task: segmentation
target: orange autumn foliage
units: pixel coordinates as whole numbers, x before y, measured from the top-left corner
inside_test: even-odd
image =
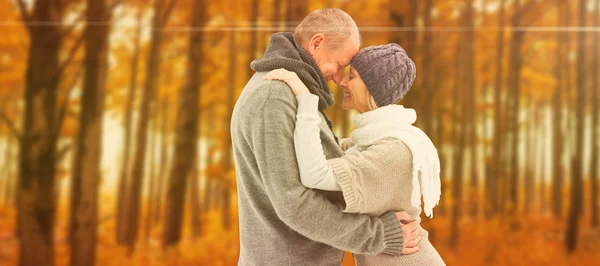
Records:
[[[432,227],[426,228],[434,238],[432,242],[449,266],[456,265],[529,265],[593,265],[600,257],[600,230],[585,229],[581,236],[580,247],[573,255],[565,255],[563,243],[563,228],[545,214],[533,213],[527,217],[518,218],[518,222],[511,222],[508,218],[502,221],[497,218],[487,221],[481,218],[474,219],[466,218],[461,220],[459,228],[464,228],[461,232],[458,247],[450,248],[447,243],[449,226],[449,220],[444,217],[436,217],[428,224]],[[96,265],[115,266],[129,265],[133,266],[186,265],[213,265],[217,266],[236,265],[239,252],[239,243],[236,223],[233,230],[227,231],[222,228],[220,220],[220,210],[213,210],[202,214],[202,235],[197,239],[191,240],[188,213],[186,213],[183,241],[174,249],[162,250],[160,243],[162,229],[158,226],[152,230],[150,240],[146,243],[139,243],[134,254],[128,258],[126,248],[116,244],[114,240],[114,221],[110,215],[101,220],[98,230],[97,258]],[[18,242],[14,234],[15,209],[1,205],[0,211],[0,265],[17,265],[17,252]],[[56,266],[68,266],[69,252],[64,212],[59,212],[57,229],[55,233],[56,259]],[[354,265],[351,254],[346,252],[344,266]],[[231,216],[236,217],[237,209],[232,209]],[[107,209],[112,206],[105,204]]]

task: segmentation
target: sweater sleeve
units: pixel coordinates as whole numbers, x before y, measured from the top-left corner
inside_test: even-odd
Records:
[[[298,109],[296,123],[296,127],[294,133],[294,142],[301,180],[302,184],[307,187],[312,188],[331,191],[341,191],[341,187],[338,184],[332,169],[328,163],[323,151],[320,136],[319,122],[321,122],[318,113],[318,96],[308,93],[296,96],[298,103]]]
[[[260,173],[261,181],[278,217],[287,225],[295,231],[312,240],[324,243],[339,249],[361,254],[375,254],[384,253],[394,255],[400,254],[403,246],[403,235],[401,225],[397,219],[394,212],[388,212],[379,217],[370,217],[366,215],[343,213],[340,206],[329,201],[322,192],[304,187],[301,183],[294,147],[294,132],[296,108],[291,96],[291,90],[284,90],[271,85],[263,90],[268,96],[252,124],[251,143]]]

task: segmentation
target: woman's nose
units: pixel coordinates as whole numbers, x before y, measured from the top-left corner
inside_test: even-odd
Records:
[[[338,84],[340,87],[345,88],[347,87],[347,79],[348,81],[347,77],[343,77],[339,83]]]

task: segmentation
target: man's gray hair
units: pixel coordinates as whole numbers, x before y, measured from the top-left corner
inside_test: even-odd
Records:
[[[357,25],[350,15],[340,9],[334,8],[327,8],[314,11],[305,17],[295,29],[293,34],[296,41],[301,45],[305,45],[315,34],[322,33],[327,41],[329,49],[335,49],[339,47],[343,41],[350,37],[352,31],[357,30]]]

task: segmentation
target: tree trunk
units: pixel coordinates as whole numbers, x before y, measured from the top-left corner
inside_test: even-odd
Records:
[[[299,24],[301,20],[303,20],[306,15],[308,15],[308,1],[306,0],[288,0],[287,3],[287,13],[286,17],[287,17],[286,21],[289,23],[292,23],[292,25],[286,25],[294,27],[298,24]],[[293,31],[293,28],[289,30],[289,31]]]
[[[192,173],[190,176],[190,194],[191,219],[192,235],[192,239],[196,239],[200,236],[202,231],[201,224],[201,212],[199,198],[199,181],[198,183],[199,175],[198,170],[197,159],[194,163]]]
[[[464,147],[466,134],[465,127],[465,118],[464,116],[459,119],[459,115],[463,113],[465,100],[461,95],[459,82],[463,79],[465,74],[460,71],[462,66],[461,62],[462,56],[461,38],[459,37],[457,44],[457,48],[455,60],[455,83],[453,101],[454,108],[453,117],[453,136],[454,140],[453,152],[452,195],[450,230],[450,247],[455,248],[458,242],[459,231],[458,226],[458,221],[460,216],[459,207],[462,200],[462,191],[463,151]]]
[[[14,163],[13,160],[14,157],[12,153],[13,147],[13,137],[8,136],[7,140],[6,145],[4,152],[4,158],[3,169],[1,173],[4,175],[4,180],[2,181],[3,185],[1,193],[2,193],[2,200],[3,204],[8,205],[6,206],[12,205],[13,200],[12,200],[11,196],[14,189],[13,184],[14,175],[13,174],[12,167]]]
[[[270,40],[270,38],[266,38],[267,36],[271,36],[273,33],[278,32],[285,31],[282,24],[281,20],[282,0],[273,0],[272,3],[273,4],[272,8],[271,19],[272,19],[271,24],[272,30],[270,31],[265,31],[263,36],[260,42],[264,46],[261,46],[260,51],[263,52],[265,51],[270,41],[263,42],[266,39]]]
[[[531,176],[531,172],[532,160],[531,158],[533,153],[531,149],[532,144],[531,137],[531,123],[533,123],[531,117],[533,106],[532,96],[526,94],[523,98],[524,104],[523,102],[524,110],[526,117],[525,121],[523,124],[523,137],[522,144],[525,148],[523,154],[523,159],[524,166],[523,173],[523,177],[520,184],[523,188],[523,210],[525,217],[527,214],[527,212],[530,206],[529,202],[527,200],[527,184]]]
[[[213,184],[213,176],[206,176],[205,179],[203,209],[206,212],[213,208],[214,204],[214,199],[213,195],[215,194],[215,187]],[[216,164],[216,160],[214,154],[216,149],[210,144],[207,149],[207,156],[206,160],[207,162],[207,166],[212,166]],[[207,124],[212,126],[215,122],[215,109],[210,107],[207,111]]]
[[[6,192],[8,185],[9,179],[10,165],[9,167],[10,159],[9,143],[10,142],[6,141],[4,147],[4,153],[3,158],[2,156],[3,161],[0,161],[0,203],[5,205],[7,201],[5,199],[7,198],[6,193],[8,192]],[[2,131],[2,127],[0,123],[0,132]]]
[[[272,23],[272,27],[276,28],[275,29],[275,31],[282,31],[281,14],[282,5],[282,0],[273,0]]]
[[[489,203],[487,199],[489,196],[489,182],[491,167],[490,148],[488,142],[493,140],[489,139],[480,147],[483,160],[482,168],[483,178],[483,189],[479,203],[481,207],[480,211],[482,211],[484,217],[488,217],[487,214],[487,210],[489,207]],[[490,121],[490,116],[489,112],[487,108],[482,112],[481,121],[483,132],[483,136],[490,136],[490,126],[487,121]],[[486,81],[482,77],[481,93],[481,97],[482,101],[487,105],[489,101],[490,81]],[[478,20],[482,21],[486,21],[486,16],[485,12],[480,12],[479,15]],[[488,3],[484,0],[481,6],[486,7]]]
[[[389,19],[393,22],[393,26],[402,27],[407,27],[412,29],[405,32],[405,36],[399,33],[397,35],[393,34],[390,41],[396,43],[400,43],[403,47],[409,56],[414,56],[416,53],[417,30],[415,28],[417,25],[417,20],[419,8],[419,1],[415,0],[410,0],[408,4],[404,3],[401,1],[391,1],[390,15]]]
[[[564,68],[565,78],[564,92],[566,95],[566,113],[564,119],[566,136],[564,146],[567,167],[564,172],[565,179],[572,175],[571,163],[572,154],[574,153],[576,131],[574,130],[576,126],[575,109],[577,108],[576,97],[577,90],[573,88],[572,78],[574,66],[570,59],[564,64],[568,67]],[[573,1],[570,3],[565,2],[564,9],[565,23],[564,27],[571,27],[571,4]],[[567,53],[571,53],[571,42],[573,33],[565,33],[565,50]],[[562,202],[562,198],[565,193],[565,186],[566,181],[563,180],[563,183],[561,189],[561,205],[560,207],[563,213],[565,205]]]
[[[85,30],[86,45],[85,66],[85,72],[80,115],[80,123],[75,153],[72,179],[71,204],[71,266],[94,265],[96,256],[99,186],[101,176],[101,169],[103,118],[106,83],[106,79],[108,71],[109,28],[110,15],[105,0],[88,0],[87,7],[87,14],[88,24]],[[100,25],[95,25],[99,22],[105,22]]]
[[[583,200],[583,165],[582,154],[584,151],[584,122],[586,95],[586,84],[585,73],[586,69],[585,50],[585,31],[578,31],[577,66],[577,73],[578,71],[577,84],[578,89],[577,96],[576,121],[576,144],[572,164],[573,173],[571,185],[571,200],[567,222],[567,229],[565,239],[565,243],[568,253],[573,253],[577,245],[577,238],[579,231],[579,221],[582,214]],[[585,27],[585,9],[586,0],[579,0],[579,27]]]
[[[6,206],[12,207],[18,209],[16,195],[17,197],[18,183],[17,171],[18,165],[18,152],[14,150],[17,150],[19,146],[17,136],[8,136],[6,148],[5,153],[5,171],[6,177],[5,185],[2,192],[4,197],[3,201]]]
[[[598,179],[599,173],[598,164],[600,164],[599,160],[600,145],[599,141],[600,137],[600,131],[599,127],[600,123],[600,118],[599,114],[600,110],[598,101],[600,101],[598,95],[599,91],[598,80],[598,76],[592,76],[592,94],[591,98],[592,102],[591,110],[592,118],[592,130],[591,134],[592,138],[591,149],[592,149],[590,161],[591,169],[590,168],[591,191],[591,225],[593,229],[599,226],[598,203]],[[598,50],[596,47],[593,51],[592,59],[593,58],[592,73],[599,73],[599,57]],[[595,6],[594,25],[600,28],[600,0],[595,0]],[[600,43],[600,33],[594,32],[593,39],[593,43],[597,44]]]
[[[510,130],[512,133],[510,153],[510,166],[511,170],[510,177],[510,182],[509,197],[510,203],[509,207],[511,213],[515,213],[518,211],[519,199],[518,195],[519,165],[519,150],[518,148],[520,132],[519,122],[520,102],[520,80],[522,63],[521,48],[524,35],[524,32],[520,31],[511,31],[511,41],[509,54],[509,88],[512,89],[512,104],[510,122],[511,125]],[[522,9],[518,0],[515,4],[515,10],[517,13],[512,16],[512,27],[516,28],[520,26]]]
[[[415,90],[410,93],[417,93],[416,99],[419,103],[419,108],[422,114],[422,118],[417,120],[417,126],[422,126],[425,133],[428,134],[432,134],[432,126],[433,124],[431,112],[432,93],[434,89],[432,86],[433,77],[432,73],[433,69],[432,45],[433,35],[432,31],[427,30],[431,25],[431,15],[433,3],[433,0],[424,0],[423,17],[423,26],[426,30],[423,34],[423,41],[422,48],[423,56],[421,59],[421,69],[423,70],[423,74],[418,77],[420,86],[420,90]],[[412,57],[415,57],[413,53]]]
[[[228,185],[228,174],[232,167],[232,142],[230,134],[226,134],[225,142],[224,146],[225,148],[223,160],[223,179],[224,183],[222,187],[222,199],[221,203],[223,204],[222,209],[222,224],[224,229],[228,230],[231,228],[231,224],[229,214],[229,210],[230,206],[229,202],[230,188]],[[229,72],[231,76],[229,83],[228,102],[228,111],[227,122],[231,119],[235,102],[235,82],[237,61],[235,47],[236,40],[235,37],[235,32],[230,32],[230,38],[229,49],[230,63]],[[302,10],[297,8],[294,10]],[[228,127],[229,129],[229,123],[227,123]]]
[[[201,82],[200,77],[200,71],[202,59],[202,49],[203,33],[200,31],[193,31],[190,36],[189,43],[187,70],[187,77],[185,85],[181,90],[180,95],[180,102],[176,119],[175,134],[175,139],[174,156],[169,180],[166,204],[165,226],[163,238],[163,247],[169,247],[177,244],[181,238],[181,234],[186,186],[187,181],[193,173],[196,166],[197,152],[197,142],[199,126],[199,118],[200,86]],[[205,8],[203,0],[194,0],[191,12],[191,27],[201,27],[205,19]]]
[[[14,143],[12,165],[12,174],[11,181],[9,189],[10,192],[9,197],[11,205],[18,211],[19,210],[18,201],[20,193],[19,194],[20,189],[19,168],[19,152],[18,154],[19,148],[19,140],[13,139]],[[22,224],[17,223],[17,228]]]
[[[151,132],[150,142],[150,154],[148,162],[150,169],[148,173],[148,187],[147,202],[145,218],[145,229],[144,242],[148,242],[151,233],[152,227],[152,219],[157,199],[157,195],[158,183],[157,185],[158,177],[155,171],[156,144],[157,132],[156,128],[157,120],[156,109],[153,111],[151,124],[150,128]]]
[[[432,101],[435,97],[434,94],[437,88],[433,85],[439,77],[433,78],[432,72],[434,71],[433,66],[432,46],[433,40],[433,32],[428,30],[431,26],[431,16],[433,4],[433,0],[425,0],[422,12],[423,18],[423,26],[426,30],[423,34],[423,39],[422,50],[423,56],[421,59],[421,69],[423,70],[423,74],[417,77],[419,80],[414,82],[420,84],[420,90],[413,90],[412,93],[417,93],[415,100],[419,102],[419,106],[414,106],[419,108],[422,115],[420,119],[417,119],[416,124],[417,126],[421,126],[426,134],[433,137],[433,107]],[[425,228],[429,228],[429,237],[432,242],[436,235],[435,229],[431,224],[431,220],[423,220],[422,224]]]
[[[566,160],[567,167],[565,176],[573,176],[571,161],[575,153],[579,151],[576,150],[576,141],[575,139],[577,134],[576,130],[576,109],[578,108],[577,103],[577,88],[574,88],[573,85],[577,86],[577,83],[573,84],[573,75],[577,80],[577,73],[572,72],[577,72],[576,67],[570,59],[566,62],[569,67],[565,69],[566,80],[564,90],[567,98],[566,103],[566,109],[567,109],[565,121],[566,125],[565,135],[568,136],[565,140]],[[565,20],[567,23],[564,27],[571,27],[572,3],[576,1],[571,1],[571,3],[565,3]],[[567,33],[566,50],[568,53],[572,53],[571,46],[571,41],[575,33]],[[566,181],[563,181],[562,196],[565,194]],[[565,204],[561,202],[563,211],[564,212]],[[577,45],[576,41],[574,45]]]
[[[502,214],[502,219],[508,210],[507,205],[510,206],[510,196],[512,180],[512,158],[515,152],[511,152],[513,140],[515,137],[513,122],[513,114],[515,111],[513,108],[513,89],[512,85],[515,82],[510,79],[514,79],[510,76],[514,73],[514,66],[512,65],[513,61],[509,58],[508,69],[509,67],[509,72],[504,104],[505,115],[502,127],[505,132],[503,158],[501,162],[503,164],[504,172],[501,181],[500,209]],[[515,37],[511,36],[511,46],[512,44]],[[509,56],[511,51],[509,49]]]
[[[531,206],[533,202],[533,189],[535,178],[536,163],[537,159],[536,147],[537,142],[536,133],[537,124],[538,120],[535,115],[536,111],[536,106],[533,99],[529,99],[530,105],[528,112],[528,118],[526,138],[526,161],[525,188],[525,196],[524,209],[526,214],[528,214],[530,210]],[[530,98],[534,98],[531,95]],[[538,108],[542,108],[540,105]]]
[[[472,199],[478,199],[478,182],[477,169],[478,165],[477,160],[477,141],[475,111],[476,106],[475,101],[477,100],[474,76],[474,31],[465,31],[464,48],[464,72],[463,72],[465,84],[463,87],[467,93],[464,102],[465,112],[464,131],[469,142],[471,162],[470,165],[471,171],[470,188],[468,192]],[[473,5],[473,0],[469,0],[467,5],[465,15],[465,21],[463,26],[470,28],[474,27],[473,14],[474,10]],[[477,209],[477,203],[480,200],[474,200],[472,204],[470,204],[470,215],[475,217]]]
[[[56,204],[55,183],[56,161],[56,146],[58,135],[57,106],[58,86],[61,76],[60,70],[59,57],[62,40],[62,28],[58,26],[52,27],[35,27],[26,25],[30,36],[29,54],[25,79],[24,110],[19,157],[19,181],[17,217],[19,241],[19,266],[43,266],[54,265],[53,228],[54,230]],[[47,1],[33,1],[33,13],[23,10],[23,17],[35,21],[43,21],[47,23],[61,23],[63,15],[63,8],[61,1],[51,0]]]
[[[500,29],[497,34],[497,40],[496,69],[494,97],[495,105],[494,132],[493,150],[491,167],[493,168],[492,173],[486,180],[489,193],[486,210],[486,218],[490,219],[494,213],[498,211],[499,205],[498,189],[500,180],[504,178],[503,156],[502,152],[504,132],[503,123],[504,117],[502,107],[502,82],[503,74],[502,59],[504,56],[504,41],[503,39],[504,31]],[[504,20],[505,0],[501,0],[498,17],[498,28],[503,30],[504,24]]]
[[[227,180],[223,180],[221,185],[222,191],[222,211],[222,225],[225,230],[230,230],[232,226],[231,227],[230,206],[230,194],[231,189]]]
[[[539,179],[540,191],[539,198],[540,196],[540,212],[544,213],[546,209],[546,156],[548,156],[548,149],[546,145],[548,136],[547,129],[548,120],[545,112],[542,112],[539,108],[537,111],[537,116],[542,123],[541,129],[542,133],[542,138],[538,150],[541,150],[540,153],[541,154],[540,163]]]
[[[130,199],[128,202],[126,237],[125,241],[129,248],[129,254],[133,252],[139,229],[141,193],[142,189],[144,164],[146,156],[146,146],[149,116],[150,112],[154,107],[154,101],[159,80],[160,55],[162,39],[164,31],[154,29],[151,33],[150,49],[148,57],[146,73],[146,81],[142,96],[141,105],[138,123],[135,150],[131,172],[131,182],[130,191],[128,195]],[[168,0],[157,0],[154,4],[155,13],[153,18],[152,27],[158,29],[165,25],[170,15],[171,8],[167,8],[163,11],[165,6],[171,6],[176,0],[170,0],[167,5]]]
[[[438,99],[437,101],[433,101],[430,107],[431,111],[430,116],[432,120],[431,138],[433,143],[438,149],[439,153],[441,153],[443,141],[443,137],[444,133],[442,130],[443,126],[442,119],[443,116],[442,113],[444,110],[444,105],[442,100]],[[441,84],[446,81],[446,73],[447,71],[445,67],[441,67],[438,65],[435,70],[437,74],[434,79],[432,87],[434,90],[434,92],[438,92],[442,88]],[[440,162],[442,159],[440,156]]]
[[[410,0],[407,6],[406,1],[391,1],[390,8],[389,18],[393,25],[397,27],[406,27],[411,28],[403,34],[399,32],[391,35],[390,42],[402,44],[402,46],[411,58],[416,59],[417,35],[417,30],[416,30],[419,7],[419,1],[415,0]],[[419,85],[415,82],[413,86],[412,92],[406,95],[403,100],[404,106],[419,107],[415,105],[419,90],[415,88]]]
[[[223,207],[222,201],[223,197],[221,195],[223,194],[221,190],[223,188],[221,183],[219,179],[212,179],[211,182],[211,186],[209,195],[210,199],[210,203],[211,209],[217,209],[217,210]]]
[[[250,43],[248,61],[245,66],[248,71],[248,79],[253,76],[255,72],[250,67],[250,63],[256,58],[258,39],[258,34],[257,27],[259,7],[259,0],[251,0],[251,15],[250,20],[251,24],[250,37]]]
[[[160,219],[162,213],[161,212],[162,208],[161,207],[164,200],[165,185],[165,175],[166,165],[168,165],[167,152],[167,147],[168,143],[167,138],[167,119],[168,101],[164,98],[161,107],[161,141],[160,162],[161,162],[158,175],[158,183],[156,193],[156,201],[154,205],[153,216],[153,222],[158,223]]]
[[[17,199],[19,187],[18,183],[18,154],[15,150],[15,146],[18,150],[18,142],[13,138],[9,141],[14,142],[11,154],[12,155],[9,166],[8,170],[9,176],[9,182],[5,192],[7,192],[6,197],[7,197],[5,202],[10,206],[14,207],[16,209],[18,208],[17,203]]]
[[[552,163],[553,167],[552,186],[552,213],[556,219],[560,219],[562,216],[562,204],[563,172],[562,166],[563,158],[563,148],[564,142],[562,124],[562,106],[561,102],[562,98],[562,87],[565,83],[562,73],[564,68],[565,42],[568,42],[568,33],[564,31],[557,32],[557,41],[558,45],[556,50],[557,64],[554,70],[555,79],[557,80],[555,90],[553,96],[553,140]],[[558,26],[562,27],[566,26],[565,6],[569,6],[563,1],[559,1],[558,4],[559,19]]]
[[[202,208],[205,212],[210,210],[212,206],[212,199],[211,194],[213,193],[214,189],[212,183],[212,179],[210,178],[206,178],[204,184],[205,182],[204,189],[204,195],[203,204]]]
[[[212,107],[208,105],[204,106],[201,106],[201,112],[200,121],[205,121],[201,124],[200,122],[199,139],[204,141],[204,145],[199,147],[200,153],[205,155],[197,160],[198,165],[197,182],[197,192],[199,215],[201,216],[200,221],[202,225],[202,216],[205,212],[204,205],[204,198],[206,191],[206,178],[199,169],[204,167],[204,173],[209,166],[210,160],[208,153],[211,146],[209,142],[210,142],[210,132],[213,130],[206,127],[202,127],[203,123],[207,123],[208,117],[207,119],[208,111]],[[199,230],[202,235],[202,228]]]
[[[123,122],[124,130],[124,147],[122,164],[118,187],[118,194],[115,207],[117,219],[116,234],[117,243],[124,244],[126,223],[124,221],[125,214],[127,205],[124,201],[130,198],[125,194],[128,190],[129,192],[130,182],[128,173],[130,169],[129,167],[132,129],[133,106],[136,96],[136,85],[138,70],[138,66],[140,46],[140,40],[142,25],[142,16],[143,12],[139,9],[137,17],[137,27],[130,75],[131,75],[125,111],[125,117]]]
[[[501,218],[503,218],[506,212],[509,199],[510,179],[512,171],[511,168],[511,155],[512,157],[511,148],[512,138],[511,131],[512,107],[510,81],[507,81],[507,84],[505,92],[504,109],[505,110],[502,128],[504,129],[504,133],[505,135],[501,154],[503,159],[500,162],[502,165],[503,172],[501,172],[502,176],[499,187],[500,192],[499,207],[500,213],[502,214]]]

